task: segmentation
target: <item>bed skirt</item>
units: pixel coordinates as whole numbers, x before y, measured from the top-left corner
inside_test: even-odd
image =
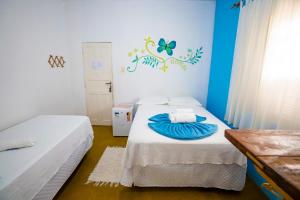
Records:
[[[34,198],[33,200],[52,200],[57,193],[76,168],[88,150],[91,148],[93,140],[91,137],[87,137],[87,138],[71,155],[65,163],[61,166],[57,172],[50,180],[40,191]]]
[[[242,167],[236,164],[174,164],[170,165],[150,165],[143,167],[139,166],[135,166],[134,169],[125,169],[123,173],[123,178],[121,184],[128,187],[132,186],[149,187],[192,187],[215,188],[230,190],[241,191],[245,185],[246,173],[246,166]]]

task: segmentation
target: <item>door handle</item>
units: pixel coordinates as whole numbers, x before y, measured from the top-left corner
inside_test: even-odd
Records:
[[[111,94],[112,90],[112,82],[108,82],[104,84],[109,85],[109,91]]]

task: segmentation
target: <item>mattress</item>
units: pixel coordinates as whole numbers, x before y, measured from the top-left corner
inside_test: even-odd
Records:
[[[199,165],[203,164],[220,165],[234,165],[239,167],[244,174],[241,178],[244,180],[245,176],[247,163],[246,157],[227,140],[224,136],[224,130],[230,128],[214,116],[203,107],[195,106],[194,107],[188,106],[149,105],[141,105],[138,109],[129,134],[124,161],[123,160],[124,170],[121,183],[126,186],[136,185],[137,178],[141,175],[134,173],[138,167],[160,166],[181,165]],[[218,124],[218,131],[211,136],[203,139],[186,141],[169,138],[159,134],[149,128],[147,124],[150,117],[157,114],[174,112],[178,108],[192,108],[196,113],[198,115],[206,117],[207,119],[204,123]],[[186,183],[178,186],[197,186],[195,185]],[[156,183],[156,186],[164,186],[159,183]],[[176,185],[168,185],[172,187]]]
[[[246,169],[235,164],[228,165],[228,164],[172,164],[168,165],[151,165],[143,167],[137,166],[133,167],[134,180],[133,178],[134,186],[145,187],[193,187],[212,188],[216,188],[228,190],[240,191],[244,188],[246,176]]]
[[[34,198],[33,200],[52,200],[57,193],[76,168],[86,153],[90,148],[92,146],[93,140],[91,137],[88,137],[71,155],[67,160],[60,168],[57,172],[49,181],[39,192]]]
[[[33,199],[55,175],[71,156],[75,150],[87,140],[87,138],[93,139],[93,131],[89,119],[84,116],[50,116],[46,115],[36,117],[13,127],[0,132],[0,139],[21,137],[34,139],[36,142],[35,146],[28,148],[0,152],[0,199],[12,200],[16,200],[20,199],[25,200]]]

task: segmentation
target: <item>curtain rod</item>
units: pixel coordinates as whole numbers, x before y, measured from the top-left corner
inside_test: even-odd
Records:
[[[238,1],[234,3],[231,8],[232,9],[240,8],[240,1]]]
[[[253,0],[247,0],[249,1],[245,0],[239,0],[237,1],[232,5],[231,9],[234,9],[246,6],[247,3],[255,1]]]

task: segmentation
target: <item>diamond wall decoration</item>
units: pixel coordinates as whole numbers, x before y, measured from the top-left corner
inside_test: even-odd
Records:
[[[64,61],[64,57],[62,56],[57,56],[49,55],[49,57],[48,61],[49,65],[53,68],[55,67],[59,67],[63,68],[65,63],[67,62]]]

